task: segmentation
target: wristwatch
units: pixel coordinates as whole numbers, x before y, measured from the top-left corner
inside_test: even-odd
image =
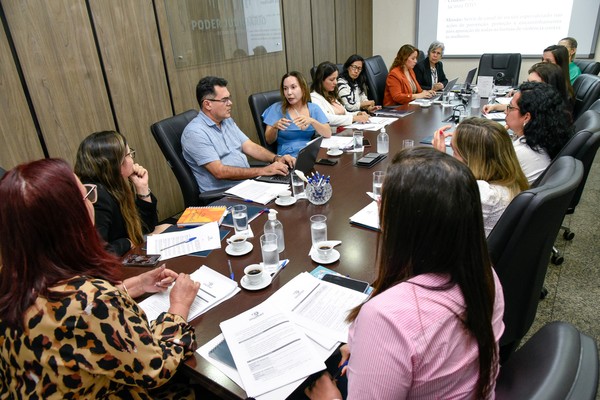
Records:
[[[149,187],[148,190],[147,194],[143,194],[143,195],[138,193],[138,195],[137,193],[138,198],[143,199],[149,198],[151,195],[151,191]]]

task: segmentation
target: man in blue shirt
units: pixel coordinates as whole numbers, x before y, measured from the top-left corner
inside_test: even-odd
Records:
[[[291,167],[295,165],[295,158],[288,155],[280,156],[274,154],[265,148],[251,141],[238,127],[231,117],[232,103],[225,79],[212,76],[208,76],[201,79],[196,88],[196,95],[200,108],[199,115],[189,123],[184,130],[181,140],[184,158],[192,170],[202,192],[214,190],[226,189],[235,185],[241,180],[253,178],[265,175],[286,175]],[[257,160],[270,163],[263,167],[251,168],[247,159],[247,155]]]

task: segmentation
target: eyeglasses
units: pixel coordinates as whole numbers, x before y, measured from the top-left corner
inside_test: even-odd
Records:
[[[438,51],[433,51],[430,53],[437,55],[442,55],[442,52]]]
[[[232,102],[231,98],[227,97],[220,99],[205,99],[212,102],[219,102],[225,104],[231,104]]]
[[[133,159],[135,159],[136,153],[136,151],[134,149],[130,148],[130,151],[127,153],[126,153],[125,157],[129,156]]]
[[[350,65],[349,68],[354,70],[358,72],[362,71],[363,69],[362,67],[353,65]]]
[[[83,198],[84,202],[87,198],[92,204],[96,203],[97,199],[97,185],[93,184],[85,184],[83,185],[86,190],[86,194]]]
[[[519,108],[515,106],[514,106],[509,103],[508,105],[507,103],[507,108],[506,113],[508,113],[512,110],[514,109],[515,110],[519,110]]]

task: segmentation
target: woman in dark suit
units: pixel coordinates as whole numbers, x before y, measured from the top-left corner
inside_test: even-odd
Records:
[[[433,41],[429,47],[428,56],[416,64],[414,71],[418,82],[423,90],[442,90],[448,81],[444,72],[442,62],[440,61],[443,55],[444,47],[444,43],[437,41]]]

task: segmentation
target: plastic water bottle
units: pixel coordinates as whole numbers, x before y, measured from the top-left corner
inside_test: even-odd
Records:
[[[277,249],[280,254],[285,248],[284,235],[283,226],[281,222],[277,218],[277,210],[270,210],[269,212],[268,219],[264,226],[264,233],[274,233],[277,237]]]
[[[387,154],[389,151],[389,136],[386,132],[385,127],[382,127],[377,137],[377,153],[382,154]]]

